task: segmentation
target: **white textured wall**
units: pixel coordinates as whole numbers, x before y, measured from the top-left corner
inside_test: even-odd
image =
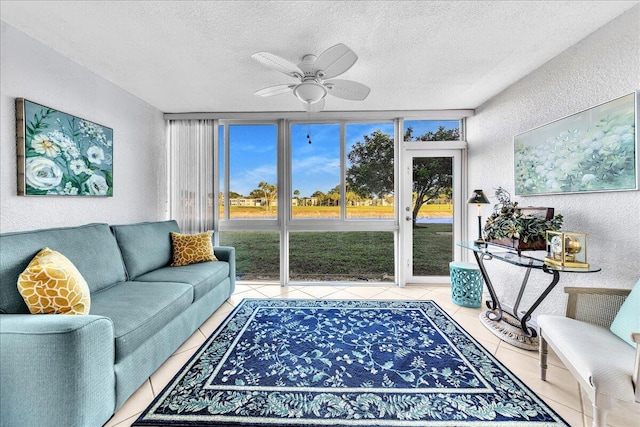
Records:
[[[469,188],[483,188],[493,204],[495,188],[502,186],[512,194],[512,200],[518,201],[520,206],[542,206],[553,207],[565,217],[563,230],[587,232],[588,236],[588,262],[602,266],[601,273],[583,274],[562,274],[559,285],[535,314],[546,313],[563,314],[566,300],[562,286],[597,286],[631,288],[640,277],[640,191],[636,191],[519,197],[514,196],[513,136],[517,134],[631,92],[640,88],[640,6],[636,6],[522,79],[477,109],[475,116],[468,120],[469,164]],[[509,266],[499,261],[489,261],[489,273],[498,292],[509,306],[514,301],[525,270]],[[537,293],[550,282],[550,276],[538,271],[531,274],[530,284]],[[477,236],[477,225],[473,221],[469,226],[469,236]],[[485,218],[491,213],[492,207],[485,207],[483,214]],[[469,213],[472,219],[476,214],[475,207],[470,207]],[[531,302],[530,296],[526,296],[523,302]]]
[[[166,157],[163,113],[102,78],[101,78],[9,25],[1,21],[0,128],[0,232],[83,224],[91,222],[122,223],[165,219]],[[15,100],[18,96],[109,127],[114,130],[114,197],[93,197],[17,196]]]

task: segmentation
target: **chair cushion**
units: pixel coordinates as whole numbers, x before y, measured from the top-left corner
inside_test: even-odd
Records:
[[[112,225],[111,228],[119,246],[129,279],[134,281],[138,276],[161,267],[168,266],[171,260],[172,249],[169,233],[180,231],[175,220],[156,222],[149,222],[121,225]]]
[[[562,358],[568,360],[582,378],[600,393],[625,401],[634,401],[634,391],[632,377],[634,367],[635,349],[613,334],[607,328],[562,316],[540,315],[537,319],[537,323],[541,330],[543,336],[558,355]]]
[[[19,291],[32,314],[76,314],[85,315],[90,313],[90,293],[86,281],[71,261],[62,254],[45,247],[34,257],[25,270],[19,277],[17,285]]]
[[[153,336],[181,313],[188,308],[193,300],[193,287],[185,283],[155,282],[143,282],[129,281],[119,283],[114,286],[92,296],[91,314],[104,316],[110,318],[114,326],[116,363],[137,349],[140,345]]]
[[[158,269],[138,277],[136,281],[163,282],[174,282],[187,283],[194,287],[194,301],[200,298],[229,276],[229,263],[221,261],[218,262],[206,262],[178,267],[166,267]]]
[[[217,261],[213,251],[212,237],[213,231],[196,234],[183,234],[172,232],[170,234],[172,242],[172,267],[189,265],[191,264],[209,261]]]
[[[625,300],[612,323],[610,329],[613,333],[631,345],[635,347],[638,345],[631,339],[631,334],[640,332],[640,279]]]

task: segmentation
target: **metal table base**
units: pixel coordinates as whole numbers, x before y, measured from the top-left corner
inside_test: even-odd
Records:
[[[520,255],[516,251],[490,245],[480,245],[464,242],[457,245],[472,250],[479,267],[491,299],[485,302],[488,309],[486,316],[493,321],[500,321],[504,312],[508,313],[520,322],[520,326],[525,336],[530,337],[538,336],[536,330],[527,324],[532,314],[559,282],[561,272],[580,273],[601,271],[601,268],[591,265],[587,268],[570,268],[546,265],[542,259]],[[503,308],[485,266],[485,262],[494,259],[499,260],[526,269],[524,277],[519,289],[512,311],[508,311]],[[518,315],[518,310],[529,281],[530,274],[532,269],[539,269],[552,276],[551,281],[522,316]]]

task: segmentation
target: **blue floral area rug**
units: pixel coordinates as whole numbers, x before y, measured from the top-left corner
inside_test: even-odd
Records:
[[[402,426],[569,426],[557,414],[432,301],[381,301],[245,299],[233,311],[136,421],[134,426]]]

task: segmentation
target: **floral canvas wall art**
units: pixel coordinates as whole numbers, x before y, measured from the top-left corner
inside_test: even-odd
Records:
[[[16,101],[18,167],[18,195],[100,196],[113,196],[113,130],[109,128],[18,97]]]
[[[638,152],[636,132],[637,116],[637,93],[632,93],[518,135],[514,136],[515,194],[524,196],[542,194],[635,190],[638,189]]]

